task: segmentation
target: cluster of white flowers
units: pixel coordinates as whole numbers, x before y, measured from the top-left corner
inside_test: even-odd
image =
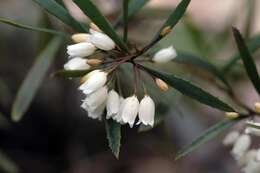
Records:
[[[90,26],[91,27],[89,30],[90,33],[83,33],[73,34],[72,39],[76,44],[71,45],[67,46],[67,52],[69,56],[70,60],[64,65],[64,69],[69,70],[85,70],[89,69],[92,64],[96,65],[96,63],[88,59],[84,58],[85,57],[92,55],[97,49],[100,49],[106,51],[113,50],[116,46],[113,40],[105,34],[93,23],[91,23]]]
[[[223,144],[227,146],[233,146],[232,151],[231,149],[231,154],[241,168],[241,170],[245,173],[260,173],[260,148],[258,149],[250,149],[251,144],[252,140],[250,135],[253,135],[260,136],[260,129],[254,128],[256,127],[260,127],[260,123],[250,121],[246,123],[250,125],[245,129],[243,134],[241,134],[237,131],[233,131],[227,134],[223,141]]]
[[[145,95],[143,99],[139,102],[136,95],[131,96],[124,99],[123,97],[119,95],[116,91],[112,89],[113,90],[108,91],[108,87],[105,85],[107,80],[107,73],[103,71],[99,70],[94,70],[86,75],[84,82],[79,88],[86,96],[81,106],[83,108],[88,112],[88,116],[94,119],[102,119],[102,115],[106,107],[107,116],[106,114],[107,119],[111,118],[119,123],[124,124],[128,123],[132,128],[134,124],[138,114],[139,119],[139,123],[143,123],[144,125],[148,125],[153,126],[154,122],[155,106],[154,102],[149,95]]]

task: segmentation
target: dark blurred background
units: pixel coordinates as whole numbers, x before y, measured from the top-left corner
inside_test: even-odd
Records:
[[[196,173],[220,173],[240,172],[229,154],[229,149],[223,147],[221,143],[222,136],[201,147],[196,151],[179,161],[173,160],[176,152],[210,126],[222,119],[223,113],[193,101],[181,95],[174,90],[170,93],[166,93],[164,98],[171,106],[165,113],[165,120],[155,128],[147,132],[138,133],[136,128],[130,130],[127,126],[122,129],[123,137],[119,161],[115,158],[108,146],[105,132],[104,123],[89,119],[84,111],[79,107],[82,97],[77,89],[77,81],[54,77],[50,74],[62,68],[67,59],[65,49],[66,42],[60,51],[49,71],[28,111],[20,122],[14,124],[10,119],[10,110],[18,89],[40,50],[44,41],[41,34],[0,24],[0,110],[1,114],[0,125],[0,163],[5,166],[1,168],[3,172],[46,173],[83,173],[87,172],[98,173],[141,173],[145,172],[154,173],[168,173],[172,172],[185,173],[191,172]],[[174,30],[170,36],[159,43],[161,47],[173,44],[176,48],[196,54],[218,65],[224,64],[230,56],[236,51],[234,42],[231,36],[230,28],[233,24],[245,32],[245,24],[249,19],[248,15],[250,10],[248,1],[238,0],[221,0],[217,1],[205,0],[192,0],[186,17]],[[129,23],[130,38],[141,46],[148,42],[179,1],[175,0],[153,0]],[[38,5],[29,0],[0,0],[0,16],[35,26],[47,26],[51,25],[59,29],[66,29],[59,21],[51,16],[47,16]],[[169,71],[177,73],[187,79],[192,80],[228,101],[227,97],[211,84],[208,75],[201,71],[181,65],[173,64],[161,67]],[[240,98],[250,106],[258,100],[257,95],[242,70],[238,68],[229,76]],[[101,0],[95,1],[102,11],[110,20],[114,20],[121,10],[121,0]],[[256,1],[253,12],[250,16],[250,29],[247,34],[249,38],[260,31],[260,21],[256,20],[260,14],[260,2]],[[88,19],[72,5],[70,0],[65,0],[66,5],[77,19],[87,23]]]

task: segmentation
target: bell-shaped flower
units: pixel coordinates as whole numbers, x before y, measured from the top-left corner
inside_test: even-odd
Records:
[[[238,138],[239,138],[240,134],[238,131],[232,131],[228,133],[225,137],[223,141],[223,144],[227,146],[232,145],[235,143]]]
[[[67,46],[67,52],[70,57],[85,57],[91,55],[95,52],[96,48],[92,43],[86,42],[81,42],[83,43],[79,43]]]
[[[139,118],[139,122],[143,123],[144,125],[148,125],[153,126],[154,124],[155,108],[155,104],[151,97],[147,95],[145,95],[143,99],[141,101],[139,107],[139,112],[138,114]]]
[[[248,163],[242,170],[244,173],[259,173],[260,171],[260,162],[255,159],[251,159]]]
[[[238,161],[238,165],[242,167],[243,166],[247,165],[250,161],[250,160],[255,159],[257,154],[257,150],[253,149],[251,149],[245,153]]]
[[[170,47],[162,49],[155,54],[152,60],[157,63],[166,63],[170,61],[176,57],[177,55],[177,53],[173,46],[170,46]]]
[[[90,34],[84,33],[76,33],[78,34],[73,34],[71,38],[72,38],[72,40],[76,43],[87,42],[91,41],[88,39],[90,38]]]
[[[64,65],[64,69],[67,70],[87,70],[91,67],[90,66],[87,62],[89,60],[78,57],[76,57],[71,59],[65,64]]]
[[[231,153],[236,160],[238,160],[246,153],[249,148],[251,144],[251,139],[249,135],[245,134],[244,134],[240,136],[235,143],[231,152]]]
[[[114,42],[110,37],[103,33],[91,30],[90,30],[92,34],[91,34],[90,38],[90,42],[98,48],[102,50],[108,51],[114,49],[116,45],[115,44]]]
[[[108,94],[108,91],[107,86],[104,86],[94,92],[86,96],[86,97],[83,101],[83,107],[87,110],[93,112],[101,105],[106,102]]]
[[[112,119],[119,123],[123,125],[123,124],[127,124],[123,122],[122,115],[122,111],[119,111],[123,109],[122,108],[123,104],[122,104],[124,100],[124,98],[120,96],[119,97],[120,104],[118,112],[116,115],[112,116]]]
[[[111,90],[110,92],[109,90],[106,106],[107,113],[106,118],[108,119],[113,117],[117,115],[119,111],[120,105],[120,98],[118,94],[115,90]]]
[[[102,119],[102,115],[105,109],[106,104],[105,102],[103,103],[98,107],[94,110],[87,110],[86,106],[85,108],[86,105],[82,104],[81,107],[87,111],[88,115],[88,117],[93,118],[91,119],[96,119],[100,120]]]
[[[260,136],[260,129],[252,127],[246,127],[245,132],[245,133],[257,136]],[[259,123],[258,122],[258,124],[259,124]]]
[[[104,86],[107,80],[107,73],[103,71],[99,70],[95,70],[87,74],[84,78],[85,80],[83,84],[81,86],[80,84],[79,90],[82,90],[84,94],[88,94],[87,95],[92,93],[103,86]]]
[[[124,123],[128,123],[132,129],[133,126],[138,113],[139,106],[139,102],[136,95],[134,95],[132,96],[127,98],[123,100],[122,105],[120,107],[119,116],[121,116]]]

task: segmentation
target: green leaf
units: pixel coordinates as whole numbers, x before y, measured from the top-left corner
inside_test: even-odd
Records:
[[[129,0],[123,0],[123,15],[124,29],[124,34],[123,38],[125,43],[127,43],[128,29],[128,8]]]
[[[140,9],[144,7],[147,2],[149,2],[149,0],[130,0],[128,7],[128,18],[130,18],[137,13]],[[116,28],[122,24],[124,23],[123,20],[123,14],[121,14],[116,21],[114,25],[115,29]]]
[[[162,34],[160,33],[167,27],[173,28],[179,21],[183,16],[191,0],[182,0],[178,5],[174,11],[171,14],[167,20],[156,35],[155,36],[151,42],[146,48],[144,52],[154,45],[165,36],[160,35]]]
[[[0,150],[0,169],[6,173],[17,173],[19,172],[19,168],[17,166],[4,152]]]
[[[238,117],[240,118],[229,120],[224,120],[216,124],[208,129],[202,134],[197,138],[191,142],[192,143],[186,146],[177,153],[175,159],[177,160],[185,156],[193,151],[210,140],[214,138],[224,131],[225,130],[231,127],[237,123],[241,120],[245,118],[246,117]]]
[[[50,29],[43,28],[39,27],[35,27],[28,25],[22,24],[15,21],[13,21],[8,19],[0,18],[0,22],[16,27],[23,29],[30,30],[30,31],[45,32],[50,34],[54,34],[58,35],[65,36],[65,33],[57,31]]]
[[[242,59],[246,70],[249,77],[257,92],[260,94],[260,79],[257,70],[256,65],[246,45],[242,36],[239,31],[235,28],[233,28],[233,32],[237,45],[238,48]]]
[[[220,70],[215,66],[209,62],[201,58],[191,54],[189,54],[185,52],[178,51],[178,56],[172,61],[179,63],[186,64],[190,64],[194,66],[204,70],[208,72],[219,79],[221,81],[229,88],[230,88],[229,84],[225,78]]]
[[[49,12],[51,14],[55,16],[63,22],[69,26],[73,28],[78,32],[84,32],[88,31],[83,27],[85,26],[82,25],[72,17],[66,9],[57,2],[54,0],[32,0],[37,3],[43,8]]]
[[[112,39],[123,51],[128,52],[128,49],[124,42],[122,41],[110,24],[97,8],[90,0],[73,0],[81,9],[100,29]]]
[[[224,74],[228,73],[241,57],[239,52],[235,54],[232,57],[228,58],[230,60],[225,64],[223,65],[222,70]],[[248,44],[247,45],[249,52],[252,54],[257,51],[260,47],[260,35],[258,35],[256,36],[250,40]]]
[[[54,37],[50,42],[37,58],[34,64],[27,75],[20,88],[13,104],[11,116],[13,121],[19,121],[27,110],[37,91],[41,84],[43,79],[57,52],[62,41],[63,40],[59,37]]]
[[[232,112],[235,110],[232,108],[227,104],[220,100],[214,96],[205,91],[198,87],[187,81],[170,74],[163,72],[154,70],[154,69],[142,66],[144,69],[154,76],[159,78],[163,80],[174,88],[179,91],[183,94],[188,96],[202,103],[212,107],[223,111]]]
[[[88,70],[60,70],[52,74],[52,76],[64,77],[68,78],[72,78],[81,77],[85,75],[94,69],[90,69]]]
[[[106,129],[107,137],[109,145],[109,146],[111,149],[113,153],[118,160],[119,157],[120,148],[121,142],[121,125],[118,123],[112,120],[106,120]]]

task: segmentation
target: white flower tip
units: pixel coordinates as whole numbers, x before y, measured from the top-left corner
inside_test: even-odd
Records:
[[[166,63],[170,61],[176,57],[177,57],[177,53],[173,46],[170,46],[170,47],[162,49],[155,54],[153,58],[153,61],[157,63]]]

